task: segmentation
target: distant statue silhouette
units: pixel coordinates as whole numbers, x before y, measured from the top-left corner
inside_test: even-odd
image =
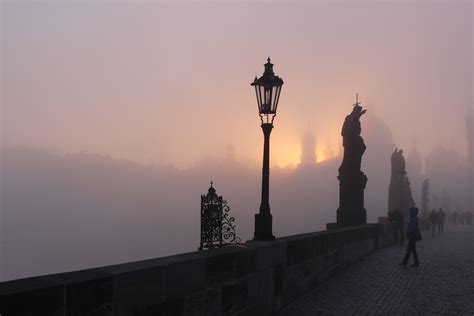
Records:
[[[392,166],[395,170],[402,171],[406,171],[406,163],[405,159],[403,155],[404,151],[401,149],[396,148],[391,158]]]
[[[351,114],[346,117],[341,133],[343,137],[344,155],[343,161],[339,169],[340,173],[348,174],[361,173],[361,165],[362,157],[366,150],[366,146],[362,137],[361,136],[361,128],[360,117],[365,114],[368,110],[363,110],[361,106],[356,103]]]
[[[389,214],[395,210],[400,210],[405,219],[409,219],[409,208],[416,206],[412,194],[411,185],[406,173],[406,162],[403,154],[403,150],[396,148],[391,157],[391,178],[389,188],[388,213]]]

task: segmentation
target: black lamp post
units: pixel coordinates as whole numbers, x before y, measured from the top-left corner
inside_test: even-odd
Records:
[[[261,126],[263,131],[264,137],[263,168],[262,173],[262,182],[261,203],[259,213],[255,215],[255,227],[254,240],[263,241],[270,241],[275,239],[272,232],[272,216],[270,211],[269,198],[269,163],[270,141],[270,135],[273,128],[273,122],[276,115],[278,103],[283,82],[281,78],[275,75],[273,71],[273,65],[270,61],[270,57],[268,57],[267,62],[264,66],[265,70],[263,74],[260,78],[255,77],[254,82],[250,85],[255,87],[258,109],[261,120]]]

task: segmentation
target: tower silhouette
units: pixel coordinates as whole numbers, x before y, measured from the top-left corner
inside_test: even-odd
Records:
[[[410,152],[407,156],[406,163],[406,171],[410,177],[411,183],[411,188],[413,195],[417,197],[421,197],[422,193],[419,191],[422,187],[422,181],[423,183],[422,174],[422,157],[418,149],[417,143],[413,140],[412,148]]]
[[[467,206],[469,211],[474,211],[474,184],[473,186],[474,178],[474,122],[472,106],[471,105],[468,109],[466,117],[466,129],[467,151],[467,156],[468,162],[467,166],[468,170],[467,174],[468,178],[467,193]]]
[[[301,166],[310,166],[315,164],[317,160],[316,151],[316,138],[313,132],[308,128],[306,132],[304,134],[302,138],[302,149],[301,153],[300,162]]]

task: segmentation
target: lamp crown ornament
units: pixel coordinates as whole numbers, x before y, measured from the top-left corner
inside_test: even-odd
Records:
[[[271,60],[269,56],[267,59],[267,63],[264,65],[265,69],[264,75],[265,74],[270,75],[274,75],[273,68],[274,65],[271,62]]]
[[[250,85],[255,87],[258,108],[259,114],[261,118],[262,124],[273,124],[274,117],[276,116],[277,109],[282,86],[284,82],[279,76],[275,75],[271,61],[270,57],[268,57],[267,62],[264,66],[264,71],[263,75],[259,78],[256,76],[254,80]]]

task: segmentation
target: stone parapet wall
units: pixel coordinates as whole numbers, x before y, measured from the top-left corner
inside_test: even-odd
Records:
[[[270,315],[303,295],[342,269],[366,256],[378,248],[392,245],[394,241],[392,226],[384,224],[370,224],[361,226],[324,231],[279,238],[273,242],[252,242],[241,245],[117,265],[17,280],[0,283],[0,312],[1,316],[56,315],[174,315]]]

